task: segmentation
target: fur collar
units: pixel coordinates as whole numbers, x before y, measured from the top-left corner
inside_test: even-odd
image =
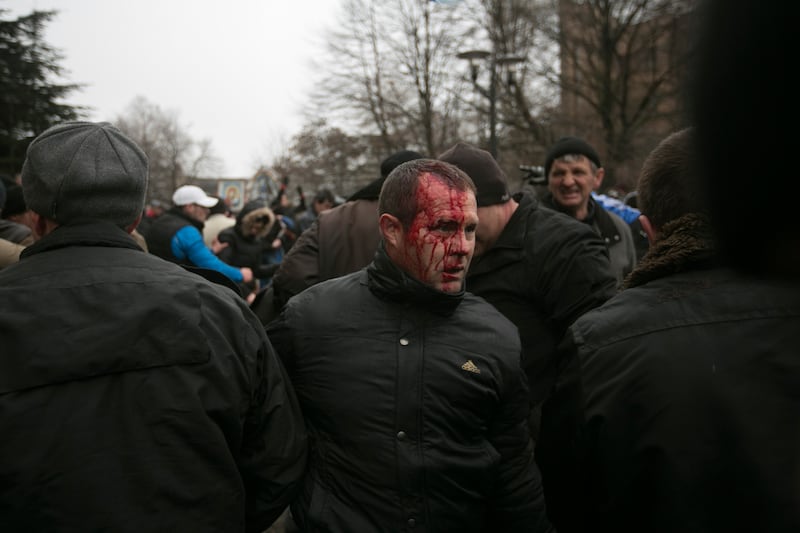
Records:
[[[639,286],[656,279],[680,272],[701,268],[716,263],[717,251],[710,222],[706,215],[690,213],[668,223],[664,227],[658,240],[650,245],[649,250],[635,268],[626,278],[621,289]]]

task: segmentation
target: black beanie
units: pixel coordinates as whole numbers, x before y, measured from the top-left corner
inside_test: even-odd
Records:
[[[554,160],[562,156],[570,154],[577,154],[582,155],[588,158],[598,167],[602,166],[597,152],[584,140],[576,137],[562,137],[551,147],[547,154],[545,164],[545,179],[549,179],[549,173]]]
[[[475,184],[477,191],[476,197],[478,207],[487,206],[504,203],[510,199],[510,195],[505,174],[490,153],[463,142],[459,142],[439,156],[439,160],[452,164],[467,174]]]

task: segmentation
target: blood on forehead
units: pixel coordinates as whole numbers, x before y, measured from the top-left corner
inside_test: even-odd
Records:
[[[474,195],[471,190],[460,191],[450,186],[435,174],[426,173],[420,176],[415,196],[417,207],[416,213],[406,234],[405,248],[401,251],[405,268],[415,277],[426,283],[435,283],[445,269],[463,263],[464,247],[462,235],[465,227],[473,217],[477,223],[477,208]],[[454,223],[459,229],[453,228]]]
[[[415,221],[424,217],[428,223],[439,218],[445,217],[460,223],[464,221],[464,209],[469,203],[471,195],[469,190],[458,190],[448,185],[437,175],[429,173],[420,175],[419,184],[416,192],[417,212],[415,216]]]

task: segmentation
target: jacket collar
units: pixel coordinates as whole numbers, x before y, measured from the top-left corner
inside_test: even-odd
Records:
[[[522,259],[529,229],[526,220],[531,211],[539,208],[537,199],[529,194],[520,192],[513,195],[513,199],[520,204],[511,216],[492,247],[481,255],[473,257],[468,273],[468,278],[473,275],[484,274],[491,272],[507,264],[516,262]]]
[[[659,238],[649,246],[648,251],[625,280],[622,288],[625,289],[642,285],[650,281],[680,272],[696,270],[720,264],[712,226],[707,215],[692,213],[688,213],[664,225]]]
[[[596,226],[598,234],[603,238],[607,245],[610,245],[622,241],[620,233],[611,215],[592,198],[590,198],[589,205],[589,217],[587,217],[587,221],[592,223],[595,228]]]
[[[87,220],[60,226],[21,252],[20,259],[39,253],[61,248],[73,246],[89,246],[127,248],[144,252],[129,234],[119,227],[109,222],[92,220]]]
[[[501,248],[522,249],[524,244],[526,232],[526,227],[524,220],[528,215],[529,211],[536,208],[537,200],[531,195],[519,192],[512,197],[519,205],[509,219],[500,235],[492,248]]]
[[[392,262],[386,253],[382,241],[372,263],[366,267],[368,288],[379,297],[391,300],[401,304],[411,305],[443,315],[449,315],[453,313],[462,300],[465,293],[464,289],[457,293],[445,293],[428,286],[405,273]]]
[[[184,220],[194,226],[202,233],[204,227],[204,223],[189,216],[182,210],[180,206],[172,206],[165,214],[174,216]]]
[[[587,206],[587,217],[582,222],[588,225],[605,240],[606,244],[608,245],[621,241],[621,237],[617,228],[613,220],[606,210],[599,205],[593,197],[590,197]],[[558,205],[555,201],[552,193],[547,193],[542,200],[544,204],[553,209],[571,216],[573,216]]]

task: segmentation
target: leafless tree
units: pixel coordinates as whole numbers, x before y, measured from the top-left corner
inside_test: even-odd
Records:
[[[561,95],[561,123],[555,127],[563,133],[577,133],[595,143],[605,154],[604,165],[609,175],[625,188],[631,187],[642,158],[662,137],[682,125],[685,115],[680,89],[692,54],[687,33],[693,2],[677,0],[551,0],[550,12],[540,12],[539,30],[558,43],[560,61],[540,66],[538,75],[559,87]]]
[[[399,149],[412,148],[433,155],[457,138],[457,99],[453,90],[451,68],[457,40],[452,32],[454,12],[449,9],[439,9],[428,0],[345,0],[338,27],[330,34],[323,76],[314,97],[317,111],[324,110],[330,117],[332,112],[367,133],[376,135],[382,144],[384,155]]]
[[[209,139],[196,140],[191,137],[185,126],[180,123],[177,112],[165,110],[141,96],[137,96],[128,106],[124,112],[116,118],[116,125],[136,142],[148,156],[150,178],[147,199],[169,202],[173,191],[193,178],[217,174],[221,163],[214,153]]]
[[[329,126],[323,119],[307,124],[301,132],[294,136],[288,151],[273,162],[272,169],[287,182],[288,186],[297,190],[298,185],[307,195],[311,196],[321,187],[330,188],[337,194],[345,198],[378,175],[377,166],[371,163],[377,146],[376,137],[350,135],[337,127]]]
[[[541,10],[545,7],[542,0],[465,0],[463,4],[462,23],[470,27],[465,33],[470,38],[462,40],[461,49],[482,51],[485,57],[470,60],[468,64],[459,65],[459,70],[469,77],[474,90],[464,92],[461,96],[469,122],[479,124],[478,143],[495,150],[498,161],[506,171],[513,185],[516,177],[522,177],[517,170],[520,164],[537,164],[544,156],[544,149],[553,139],[551,124],[558,111],[558,87],[538,75],[539,64],[551,64],[558,60],[558,47],[538,29]],[[496,141],[491,140],[491,128],[495,129]]]
[[[580,135],[595,145],[601,153],[609,177],[604,185],[613,185],[615,180],[629,189],[645,155],[665,135],[680,125],[685,113],[679,92],[691,53],[686,27],[694,3],[690,0],[464,0],[444,5],[423,0],[345,0],[342,18],[328,40],[328,52],[314,99],[313,118],[326,117],[371,146],[377,140],[375,168],[381,155],[397,149],[414,148],[434,156],[459,139],[497,150],[498,160],[513,182],[519,164],[542,164],[547,147],[562,134]],[[470,65],[455,58],[468,49],[487,51]]]

